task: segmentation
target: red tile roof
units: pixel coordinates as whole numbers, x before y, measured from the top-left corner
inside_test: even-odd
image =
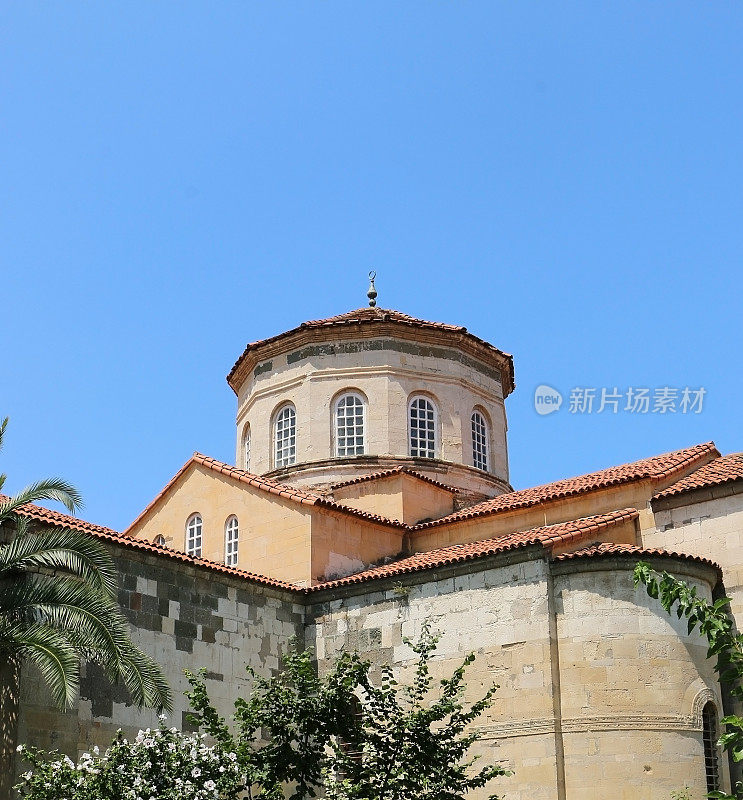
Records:
[[[525,531],[470,544],[456,545],[418,554],[341,579],[325,582],[312,587],[303,587],[201,558],[117,533],[113,530],[55,511],[29,504],[19,513],[39,522],[86,532],[104,541],[123,547],[163,557],[245,580],[260,585],[307,595],[322,590],[411,573],[457,563],[469,561],[520,548],[539,545],[548,549],[559,543],[564,544],[594,535],[609,527],[638,518],[638,512],[633,508]],[[555,560],[562,561],[572,558],[617,555],[632,555],[640,558],[665,555],[706,564],[719,569],[714,563],[706,559],[681,553],[635,547],[627,545],[601,544],[557,556]]]
[[[330,489],[334,490],[361,483],[383,479],[401,474],[405,474],[438,487],[454,494],[459,493],[459,490],[429,477],[422,473],[405,466],[397,466],[343,481],[331,485]]]
[[[670,557],[702,563],[715,569],[721,577],[721,569],[715,562],[702,557],[674,551],[670,551],[658,548],[647,548],[631,545],[607,543],[600,543],[567,553],[563,553],[555,557],[554,561],[567,561],[575,559],[590,557],[608,557],[620,555],[628,555],[638,559],[643,559],[658,556]]]
[[[700,489],[712,487],[743,480],[743,452],[720,457],[706,464],[695,471],[654,496],[654,499],[667,498]]]
[[[506,493],[433,521],[418,524],[412,529],[417,531],[474,518],[537,506],[552,501],[580,495],[601,489],[646,479],[657,482],[688,469],[695,464],[701,464],[720,454],[712,441],[692,447],[583,475],[527,489]]]
[[[370,580],[390,577],[472,560],[532,545],[540,545],[547,548],[595,535],[614,525],[637,519],[639,515],[636,509],[624,509],[609,513],[532,529],[471,543],[453,545],[417,554],[352,575],[318,584],[314,589],[324,589],[359,583]]]
[[[136,524],[143,520],[168,492],[183,474],[193,465],[201,465],[212,471],[232,478],[240,482],[266,492],[306,506],[317,506],[364,519],[371,522],[399,529],[407,530],[408,526],[397,520],[392,520],[382,516],[350,507],[334,501],[315,493],[285,484],[280,483],[272,479],[259,476],[196,452],[193,455],[128,527],[124,532],[126,536]]]
[[[80,531],[90,534],[101,540],[140,551],[154,554],[248,580],[255,583],[276,588],[296,591],[299,587],[293,584],[277,580],[201,558],[194,557],[181,552],[121,534],[112,529],[94,524],[68,515],[28,503],[18,513],[25,517],[39,522]]]
[[[414,328],[462,334],[478,345],[485,348],[504,361],[505,373],[504,396],[513,391],[514,385],[513,357],[468,331],[466,327],[444,323],[421,320],[398,311],[373,307],[364,307],[324,319],[307,321],[290,330],[265,339],[249,343],[228,374],[227,381],[236,392],[236,387],[232,385],[232,380],[245,358],[251,353],[268,345],[306,330],[359,326],[365,326],[383,323],[392,323]]]

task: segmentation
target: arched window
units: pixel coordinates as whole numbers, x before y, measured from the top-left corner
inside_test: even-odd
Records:
[[[705,771],[707,792],[719,791],[719,773],[717,749],[717,741],[718,737],[717,724],[717,715],[715,705],[711,702],[707,702],[704,707],[702,713],[703,731],[703,739],[705,763]]]
[[[414,457],[434,458],[436,454],[436,410],[434,404],[427,398],[420,395],[411,399],[409,406],[409,443],[410,455]]]
[[[365,403],[360,395],[352,393],[341,395],[335,405],[335,455],[341,457],[363,455],[365,451]]]
[[[244,469],[250,472],[251,439],[250,425],[249,424],[245,426],[243,437],[243,447]]]
[[[233,515],[227,519],[225,526],[225,564],[228,566],[237,566],[238,561],[239,526],[237,517]]]
[[[153,544],[154,544],[160,547],[166,547],[166,540],[164,534],[157,534],[153,540]]]
[[[274,432],[274,468],[280,468],[294,464],[296,460],[296,413],[293,405],[287,404],[280,409],[275,417]]]
[[[200,557],[202,553],[202,540],[203,524],[202,517],[197,513],[188,518],[186,529],[186,553],[192,556]]]
[[[488,470],[488,426],[484,415],[479,410],[474,410],[471,417],[472,441],[473,463],[475,468],[486,471]]]

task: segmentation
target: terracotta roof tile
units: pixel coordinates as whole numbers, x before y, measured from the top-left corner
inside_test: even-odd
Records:
[[[631,545],[607,543],[600,543],[567,553],[563,553],[555,557],[554,561],[565,561],[582,558],[593,557],[609,557],[619,555],[627,555],[640,559],[648,558],[656,556],[663,556],[698,562],[713,567],[721,575],[721,569],[716,563],[706,558],[675,551],[670,551],[658,548],[647,548]]]
[[[339,482],[331,485],[330,489],[335,490],[349,486],[366,482],[384,479],[390,477],[401,474],[405,474],[438,487],[452,493],[459,493],[459,490],[429,477],[422,473],[405,466],[397,466]]]
[[[531,488],[506,493],[433,521],[415,525],[413,531],[489,515],[536,506],[544,503],[601,489],[645,479],[659,481],[719,454],[712,441],[703,444],[583,475]]]
[[[319,329],[331,327],[369,325],[383,323],[395,323],[414,328],[443,331],[462,334],[505,360],[507,373],[506,380],[508,385],[504,386],[504,392],[509,393],[514,387],[513,357],[484,340],[468,331],[467,327],[419,319],[395,310],[373,307],[363,307],[342,314],[322,319],[307,321],[292,329],[268,338],[249,343],[228,374],[227,379],[231,386],[231,381],[245,358],[251,352],[305,330]]]
[[[140,551],[154,554],[248,580],[252,582],[271,587],[296,591],[302,588],[297,585],[277,580],[201,558],[194,557],[181,552],[121,534],[112,529],[101,526],[55,511],[35,505],[28,504],[19,511],[20,515],[39,522],[80,531],[90,534],[101,540]]]
[[[516,533],[479,542],[452,546],[418,554],[341,579],[325,582],[312,587],[304,587],[193,556],[148,542],[120,534],[113,530],[55,511],[29,504],[19,513],[38,522],[79,530],[113,544],[207,569],[260,585],[307,595],[321,590],[406,574],[472,560],[532,545],[539,545],[548,549],[559,543],[566,543],[594,535],[611,526],[637,518],[638,512],[633,508]],[[601,544],[557,556],[555,560],[561,561],[573,558],[619,555],[633,555],[639,558],[661,555],[693,560],[720,569],[714,563],[706,559],[681,553],[635,547],[627,545]]]
[[[397,520],[393,520],[382,516],[350,507],[312,492],[304,490],[267,478],[259,476],[196,452],[127,528],[124,534],[128,535],[132,528],[146,516],[160,501],[191,465],[199,464],[217,473],[230,477],[240,482],[266,492],[304,505],[322,507],[386,526],[405,530],[409,527]]]
[[[532,529],[471,543],[453,545],[417,554],[342,578],[321,583],[312,588],[318,590],[359,583],[371,580],[390,577],[472,560],[532,545],[540,545],[548,549],[558,544],[564,544],[599,533],[614,525],[637,519],[638,513],[636,509],[624,509],[609,513]]]
[[[712,487],[743,480],[743,452],[720,457],[706,464],[671,486],[655,495],[654,499],[671,497],[699,489]]]

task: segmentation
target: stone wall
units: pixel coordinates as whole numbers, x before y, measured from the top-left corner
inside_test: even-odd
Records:
[[[550,563],[536,547],[473,563],[406,577],[403,585],[379,582],[364,591],[355,587],[310,606],[307,642],[315,641],[321,670],[344,648],[358,649],[375,664],[394,663],[403,681],[413,661],[413,653],[403,642],[403,637],[416,638],[427,618],[441,637],[432,672],[438,677],[450,676],[469,650],[478,656],[468,672],[467,691],[470,701],[481,695],[492,681],[500,685],[493,706],[481,722],[483,755],[515,770],[515,776],[499,780],[493,787],[511,800],[587,800],[591,798],[617,797],[668,800],[671,791],[689,786],[696,798],[706,793],[701,725],[702,700],[712,699],[721,712],[719,689],[701,637],[687,635],[685,622],[672,619],[641,589],[632,586],[633,559],[576,559]],[[672,560],[674,569],[696,584],[703,595],[710,596],[715,573],[705,566]],[[472,800],[488,796],[484,790]]]
[[[277,670],[281,653],[286,650],[292,637],[303,636],[303,606],[295,604],[291,595],[214,570],[193,566],[177,559],[143,553],[122,546],[114,551],[121,578],[120,602],[133,627],[132,640],[163,667],[173,692],[174,708],[169,720],[180,729],[189,729],[185,717],[187,701],[183,694],[188,685],[182,670],[206,670],[206,683],[210,697],[222,715],[231,716],[234,699],[245,693],[250,685],[244,668],[247,664],[266,676]],[[38,673],[31,667],[24,668],[18,741],[50,749],[58,749],[72,757],[97,745],[103,748],[108,745],[119,727],[129,734],[157,723],[156,712],[129,706],[125,690],[111,685],[96,667],[87,666],[82,676],[80,698],[76,708],[66,712],[54,710]]]

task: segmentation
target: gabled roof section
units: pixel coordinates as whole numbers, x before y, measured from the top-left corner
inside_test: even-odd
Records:
[[[683,478],[666,489],[657,493],[653,499],[663,499],[677,496],[700,489],[715,487],[743,480],[743,453],[736,453],[720,457],[706,464],[687,476]]]
[[[533,545],[540,545],[547,549],[603,533],[606,529],[638,518],[638,511],[632,508],[515,533],[471,543],[453,545],[417,554],[346,577],[318,584],[313,589],[318,590],[360,583],[371,580],[391,577],[473,560]]]
[[[415,525],[413,530],[420,530],[489,515],[527,508],[562,499],[581,495],[602,489],[642,480],[659,482],[691,468],[696,464],[701,465],[720,455],[712,441],[692,447],[583,475],[527,489],[506,493],[433,521]]]
[[[430,484],[453,494],[458,494],[459,490],[455,488],[431,478],[422,473],[405,466],[398,466],[387,469],[360,476],[336,483],[330,486],[331,491],[344,488],[348,486],[384,479],[402,474],[404,474]]]
[[[401,522],[350,507],[317,494],[256,475],[196,452],[192,456],[159,493],[126,529],[123,535],[131,535],[130,531],[150,513],[171,490],[177,482],[191,467],[202,466],[216,473],[230,477],[239,482],[265,492],[305,506],[321,507],[367,520],[371,522],[400,529],[407,530],[408,526]]]
[[[363,307],[340,315],[323,319],[307,321],[290,330],[268,338],[249,343],[233,366],[227,377],[227,382],[236,393],[239,388],[241,367],[248,357],[269,346],[303,333],[319,330],[362,329],[368,330],[373,326],[391,324],[406,328],[458,335],[480,348],[482,352],[494,357],[500,365],[504,383],[503,387],[504,397],[514,389],[514,380],[513,357],[484,340],[469,332],[466,327],[444,323],[427,321],[410,316],[399,311],[374,307]]]

